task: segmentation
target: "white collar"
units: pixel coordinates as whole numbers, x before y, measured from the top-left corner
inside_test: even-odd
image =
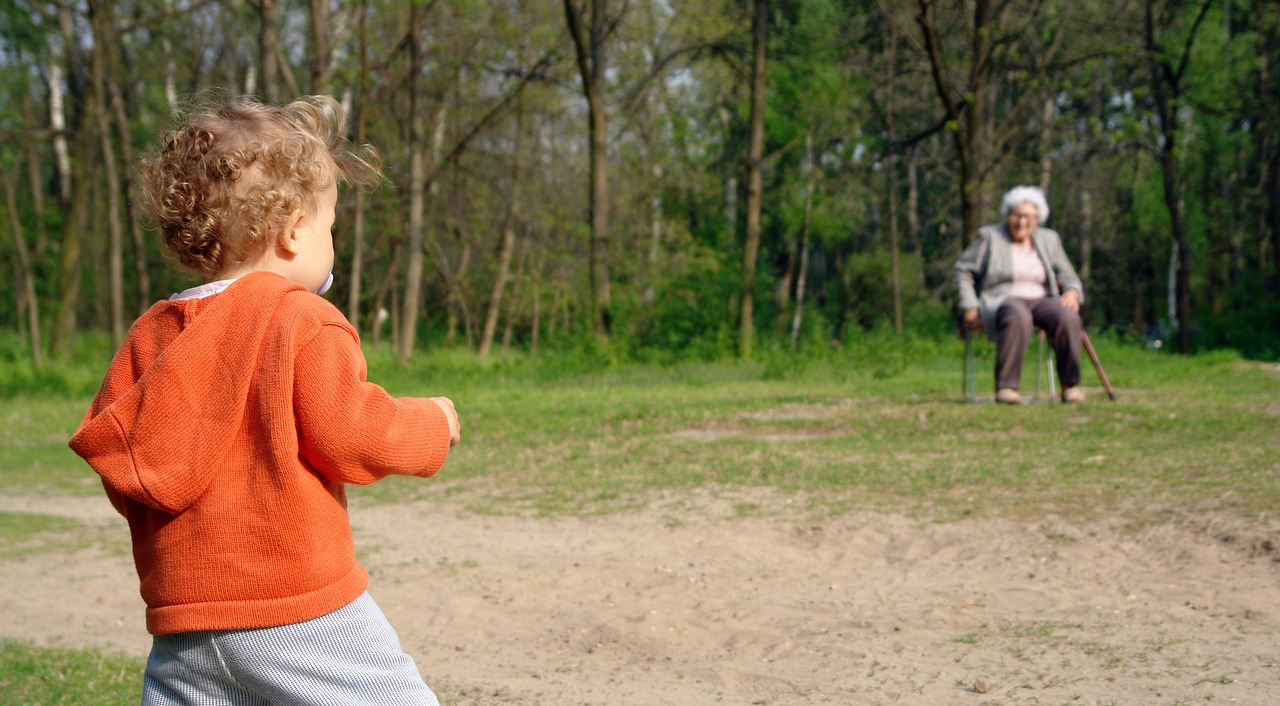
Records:
[[[214,295],[220,293],[236,280],[233,278],[211,282],[184,290],[169,297],[169,301],[177,301],[202,298]]]

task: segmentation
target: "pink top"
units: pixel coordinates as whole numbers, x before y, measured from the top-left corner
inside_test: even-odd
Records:
[[[1026,243],[1011,243],[1011,247],[1013,274],[1013,283],[1008,296],[1024,299],[1036,300],[1048,296],[1047,278],[1045,266],[1029,239]]]

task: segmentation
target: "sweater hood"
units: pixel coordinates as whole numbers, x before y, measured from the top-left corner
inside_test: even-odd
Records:
[[[202,299],[158,302],[142,317],[155,319],[149,327],[135,327],[116,354],[108,376],[70,445],[102,478],[108,489],[168,514],[180,514],[206,491],[244,418],[261,343],[286,296],[313,296],[300,285],[272,273],[252,273],[236,281],[221,293]],[[135,335],[144,328],[148,335]]]

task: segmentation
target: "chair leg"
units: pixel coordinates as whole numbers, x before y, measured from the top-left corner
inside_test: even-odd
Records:
[[[1037,359],[1035,368],[1036,372],[1035,378],[1036,382],[1034,399],[1039,400],[1041,395],[1042,383],[1042,369],[1044,358],[1044,335],[1043,331],[1038,331],[1037,342]]]
[[[964,395],[968,402],[973,403],[977,401],[976,390],[973,368],[973,360],[971,334],[967,326],[964,326],[964,342],[965,350],[964,373],[962,383],[962,395]]]
[[[1050,353],[1047,357],[1045,366],[1049,383],[1049,388],[1050,402],[1056,401],[1058,397],[1057,391],[1055,363],[1054,358],[1054,354]]]

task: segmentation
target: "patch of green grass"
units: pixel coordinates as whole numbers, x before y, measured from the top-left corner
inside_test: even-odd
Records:
[[[448,395],[457,402],[464,436],[436,481],[395,477],[351,493],[375,501],[398,502],[459,492],[477,512],[608,513],[644,505],[654,494],[706,488],[771,489],[807,498],[814,513],[839,513],[855,507],[917,513],[944,520],[977,515],[1029,516],[1049,511],[1072,517],[1123,508],[1137,523],[1159,521],[1177,507],[1232,511],[1246,517],[1269,511],[1280,501],[1280,446],[1273,441],[1280,417],[1280,368],[1246,361],[1228,351],[1186,358],[1103,341],[1097,345],[1120,401],[1108,402],[1086,361],[1084,384],[1091,397],[1085,405],[1037,404],[1018,407],[963,403],[960,391],[961,345],[955,341],[920,344],[890,376],[877,359],[886,344],[854,340],[845,349],[778,370],[772,362],[738,362],[568,367],[523,355],[484,365],[456,352],[424,354],[401,366],[384,348],[369,351],[370,379],[399,395]],[[13,494],[93,494],[101,492],[96,477],[65,445],[90,400],[18,396],[0,400],[0,440],[6,452],[0,467],[0,490]],[[980,391],[989,394],[990,344],[977,346]]]
[[[0,550],[7,557],[33,552],[48,551],[68,548],[70,544],[66,538],[69,533],[80,528],[82,524],[72,519],[49,515],[20,512],[0,512]]]
[[[3,451],[3,459],[0,463],[0,492],[51,495],[91,495],[103,492],[98,477],[67,445],[89,406],[90,398],[80,397],[68,398],[25,394],[0,400],[0,447]]]
[[[1139,507],[1135,521],[1157,521],[1172,508],[1207,507],[1249,515],[1270,510],[1280,498],[1280,452],[1273,440],[1280,412],[1280,371],[1224,353],[1187,358],[1103,343],[1100,352],[1120,399],[1110,403],[1087,368],[1084,372],[1090,399],[1085,405],[1038,404],[1016,408],[960,401],[960,350],[942,350],[914,362],[894,378],[878,376],[873,365],[838,358],[813,363],[778,380],[758,364],[736,363],[622,367],[544,381],[503,368],[489,378],[473,373],[414,386],[403,370],[391,376],[403,384],[392,391],[402,394],[444,394],[455,398],[462,417],[465,442],[454,450],[440,477],[476,482],[488,511],[503,507],[547,513],[610,512],[641,504],[652,492],[723,486],[774,488],[808,497],[822,513],[861,507],[924,513],[941,519],[990,514],[1033,515],[1048,510],[1068,515]],[[431,481],[392,479],[358,491],[387,501],[433,494]]]
[[[140,702],[144,660],[96,650],[78,650],[37,647],[14,641],[0,639],[0,702],[36,706],[72,705],[79,706],[111,706]]]

